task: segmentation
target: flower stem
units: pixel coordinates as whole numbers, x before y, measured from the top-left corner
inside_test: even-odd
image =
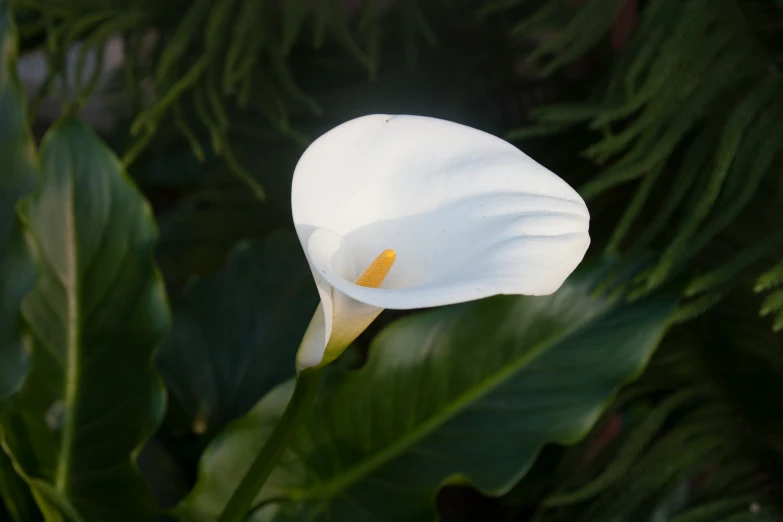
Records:
[[[253,501],[282,456],[290,440],[308,413],[317,392],[323,368],[310,368],[299,373],[293,394],[282,416],[240,483],[233,493],[217,522],[243,522],[250,509]]]

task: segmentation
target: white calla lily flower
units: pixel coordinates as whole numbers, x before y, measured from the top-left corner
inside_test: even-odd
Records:
[[[335,359],[384,309],[410,309],[452,304],[503,294],[548,295],[557,290],[582,259],[589,245],[589,213],[583,200],[567,183],[508,143],[489,134],[455,123],[426,117],[373,115],[350,120],[326,133],[310,145],[297,164],[292,183],[292,209],[295,226],[312,271],[321,300],[296,356],[298,370],[325,365]]]

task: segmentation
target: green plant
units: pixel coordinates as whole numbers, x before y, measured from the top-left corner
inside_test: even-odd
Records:
[[[585,520],[653,520],[657,517],[678,522],[725,520],[776,520],[776,500],[780,494],[781,461],[779,452],[780,428],[780,403],[773,401],[757,401],[757,392],[747,393],[750,388],[773,394],[782,369],[776,336],[767,331],[753,318],[754,310],[746,303],[741,306],[721,305],[714,314],[720,326],[702,319],[690,328],[677,330],[657,353],[645,375],[621,394],[593,440],[567,451],[561,456],[550,493],[540,506],[534,520],[546,521],[571,520],[578,516]]]
[[[428,114],[502,134],[579,188],[592,213],[590,261],[551,297],[502,296],[423,312],[385,312],[324,374],[311,411],[256,497],[246,521],[480,520],[721,522],[779,520],[783,487],[780,330],[783,326],[781,174],[783,159],[782,3],[778,0],[499,0],[491,2],[199,0],[195,2],[0,0],[0,521],[215,521],[281,415],[293,391],[294,357],[318,299],[309,266],[291,229],[290,182],[296,161],[310,141],[338,123],[369,112]],[[17,67],[19,57],[38,50],[46,57],[46,78],[27,98]],[[113,128],[99,136],[83,121],[90,100],[118,98]],[[62,110],[53,125],[38,117],[52,97]],[[123,59],[113,63],[104,51],[111,42],[123,43]]]
[[[782,105],[777,94],[781,88],[779,33],[780,5],[774,2],[694,1],[651,0],[640,10],[631,37],[618,53],[606,78],[586,101],[540,107],[531,112],[537,125],[509,133],[510,138],[556,132],[582,123],[601,137],[581,153],[590,160],[606,167],[600,174],[583,185],[580,192],[588,201],[600,201],[599,196],[622,184],[635,184],[634,192],[605,247],[606,255],[622,255],[629,262],[653,247],[659,253],[654,263],[626,284],[633,295],[642,295],[681,275],[712,241],[746,215],[747,209],[762,190],[776,191],[781,167],[780,149],[783,144]],[[556,31],[556,36],[544,40],[529,57],[547,76],[597,46],[622,9],[634,8],[637,2],[589,0],[569,9],[550,1],[523,18],[511,32],[519,37],[529,37],[545,30]],[[710,273],[698,275],[686,289],[686,295],[714,303],[714,297],[727,291],[734,276],[780,246],[778,213],[772,214],[769,225],[755,234],[756,248],[730,265],[715,265]],[[496,2],[485,9],[489,11],[519,4],[528,5],[536,2]],[[764,204],[780,204],[766,199]]]

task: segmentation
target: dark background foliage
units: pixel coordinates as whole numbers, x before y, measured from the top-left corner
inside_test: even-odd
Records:
[[[468,483],[443,486],[437,495],[437,508],[443,521],[717,521],[776,520],[783,507],[783,310],[783,208],[783,183],[783,4],[778,0],[523,0],[474,1],[198,0],[193,2],[12,0],[9,7],[17,26],[22,58],[38,51],[51,74],[26,84],[32,128],[38,139],[60,114],[80,114],[113,150],[152,207],[159,230],[155,253],[172,308],[172,325],[154,360],[169,392],[166,416],[139,456],[141,471],[163,509],[177,505],[200,479],[199,462],[207,447],[220,449],[220,433],[294,372],[290,360],[318,299],[290,222],[290,179],[298,157],[314,137],[345,120],[368,113],[422,114],[456,121],[505,137],[580,190],[591,211],[590,264],[601,265],[592,288],[596,295],[616,297],[628,309],[666,292],[679,300],[672,325],[641,376],[607,400],[606,409],[582,441],[550,438],[523,478],[506,491],[481,491]],[[339,374],[364,366],[370,345],[404,333],[406,313],[386,311],[335,365],[335,389],[345,386]],[[40,515],[5,453],[0,452],[0,520],[34,520]],[[125,48],[118,64],[99,52],[111,39]],[[622,358],[622,343],[614,341],[605,358]],[[309,520],[304,511],[273,520]],[[6,132],[0,150],[12,145]]]

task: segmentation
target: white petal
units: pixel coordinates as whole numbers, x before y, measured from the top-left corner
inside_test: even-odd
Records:
[[[314,271],[313,275],[317,285],[321,301],[304,336],[297,353],[297,369],[301,370],[321,364],[327,364],[335,359],[381,312],[382,308],[377,307],[360,302],[333,288],[319,272]],[[328,257],[331,261],[329,270],[334,272],[338,278],[353,281],[358,277],[353,263],[353,259],[344,242],[339,236],[323,229],[319,234],[313,234],[312,248],[317,257]]]
[[[356,301],[380,308],[407,309],[457,303],[499,294],[545,295],[554,292],[582,259],[589,245],[589,214],[583,201],[568,184],[508,143],[489,134],[454,123],[425,117],[373,115],[352,120],[323,135],[308,148],[296,167],[292,189],[293,217],[299,236],[320,287],[326,285]],[[387,247],[396,251],[397,261],[380,289],[360,287],[352,281]],[[345,273],[345,264],[351,264],[353,272]]]

